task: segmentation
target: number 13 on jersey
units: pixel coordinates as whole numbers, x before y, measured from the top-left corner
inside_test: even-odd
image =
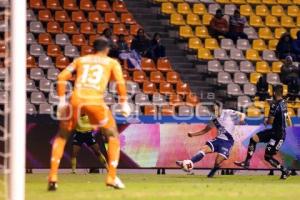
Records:
[[[83,86],[88,87],[94,88],[95,89],[99,89],[99,84],[101,80],[103,73],[103,68],[102,66],[98,64],[94,65],[90,65],[87,64],[83,65],[83,72],[80,78],[80,82]]]

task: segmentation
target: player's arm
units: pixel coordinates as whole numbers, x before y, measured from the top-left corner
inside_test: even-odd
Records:
[[[121,67],[119,63],[119,62],[114,60],[113,63],[112,71],[112,75],[114,78],[116,82],[117,91],[119,96],[119,102],[122,106],[123,111],[123,115],[126,116],[130,115],[130,108],[127,101],[127,92],[125,79],[124,79]]]
[[[235,111],[239,117],[240,121],[240,124],[245,124],[246,114],[238,111]]]
[[[211,122],[205,126],[205,128],[199,131],[195,132],[189,132],[188,135],[190,137],[198,136],[203,135],[207,133],[214,127],[216,126],[212,123],[214,122]]]
[[[272,125],[274,121],[276,109],[276,104],[274,103],[272,103],[270,108],[270,112],[268,118],[266,118],[264,124],[267,125]]]

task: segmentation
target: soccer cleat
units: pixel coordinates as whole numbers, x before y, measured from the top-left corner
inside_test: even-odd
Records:
[[[48,191],[56,191],[58,187],[58,186],[57,182],[48,182]]]
[[[180,167],[181,168],[183,168],[183,161],[176,161],[176,165]]]
[[[250,163],[245,161],[241,162],[235,161],[234,164],[240,167],[242,167],[246,169],[248,169],[250,164]]]
[[[106,186],[111,187],[113,187],[115,189],[124,189],[125,187],[125,186],[119,178],[117,176],[113,181],[112,179],[108,177],[106,184]]]
[[[291,175],[291,171],[290,170],[287,170],[283,171],[281,176],[280,179],[285,180]]]

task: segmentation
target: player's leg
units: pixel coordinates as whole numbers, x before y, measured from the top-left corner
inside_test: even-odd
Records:
[[[76,173],[77,163],[77,158],[78,154],[81,149],[81,146],[73,144],[72,146],[72,150],[71,161],[72,173],[76,174],[74,173]]]
[[[277,159],[274,158],[274,154],[275,156],[277,152],[278,152],[280,148],[283,143],[284,140],[282,139],[274,140],[276,139],[270,139],[270,140],[266,148],[265,153],[264,159],[273,167],[278,169],[282,172],[281,179],[285,179],[290,175],[290,171],[282,165],[280,163]]]
[[[108,169],[108,166],[105,156],[101,153],[99,145],[96,143],[90,146],[90,147],[93,151],[95,155],[98,159],[101,164],[107,169]]]
[[[250,138],[250,139],[247,151],[247,155],[245,160],[241,162],[237,161],[234,162],[235,165],[246,168],[249,168],[251,159],[256,149],[256,147],[257,143],[262,142],[268,142],[270,138],[271,133],[270,130],[266,130],[259,132]]]
[[[215,174],[220,168],[222,162],[228,158],[224,157],[224,155],[218,154],[217,153],[217,157],[216,157],[214,166],[211,170],[207,176],[208,178],[212,178]]]

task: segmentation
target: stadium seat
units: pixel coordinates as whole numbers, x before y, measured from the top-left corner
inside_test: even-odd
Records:
[[[261,17],[256,15],[251,15],[250,18],[250,26],[257,27],[264,27],[265,25]]]
[[[256,72],[261,73],[263,74],[268,73],[271,71],[269,66],[268,62],[264,61],[260,61],[256,63]]]
[[[238,101],[237,99],[238,104],[238,108],[246,108],[252,105],[251,99],[247,96],[238,96]]]
[[[138,30],[142,27],[138,24],[132,24],[134,25],[130,25],[130,34],[132,35],[136,35]]]
[[[208,61],[208,72],[213,72],[215,73],[223,71],[223,68],[220,62],[221,61],[215,60],[211,60],[213,61]]]
[[[174,90],[172,84],[167,82],[161,82],[159,85],[159,92],[162,94],[169,95],[174,93]]]
[[[142,83],[147,80],[148,80],[148,79],[144,71],[141,71],[137,70],[133,72],[133,80],[138,83]]]
[[[139,93],[135,95],[135,104],[141,106],[149,105],[151,104],[149,98],[150,97],[146,94],[142,93]]]
[[[94,52],[94,50],[92,46],[84,45],[82,46],[81,47],[81,54],[80,52],[81,56],[90,54]]]
[[[277,3],[283,5],[291,5],[292,3],[292,1],[290,0],[277,0]]]
[[[47,0],[46,5],[47,9],[54,10],[62,10],[61,3],[60,5],[60,0]]]
[[[182,97],[178,94],[171,94],[169,97],[169,105],[176,106],[182,105],[183,103]]]
[[[262,4],[261,0],[247,0],[247,3],[256,5],[261,4]]]
[[[87,11],[94,11],[95,9],[95,8],[91,0],[80,0],[80,10]]]
[[[30,55],[37,56],[44,55],[45,53],[43,48],[42,45],[36,44],[32,44],[31,46],[30,44],[30,49],[29,51]]]
[[[55,21],[60,22],[67,22],[71,21],[71,20],[68,14],[65,10],[63,10],[59,11],[61,10],[55,12]]]
[[[30,0],[29,4],[30,8],[37,9],[44,9],[45,7],[44,2],[43,4],[43,0]]]
[[[47,55],[52,57],[56,57],[63,54],[62,53],[60,46],[55,44],[50,44],[52,45],[48,45],[47,50]]]
[[[262,116],[261,111],[260,109],[254,106],[250,106],[249,108],[248,106],[247,113],[247,117],[254,118],[260,117]]]
[[[158,70],[163,72],[172,71],[172,68],[170,62],[167,58],[159,58],[157,62],[157,68]]]
[[[31,23],[30,21],[29,30],[30,32],[35,33],[41,33],[45,32],[45,28],[44,30],[42,23],[37,21],[38,22],[33,21]]]
[[[27,68],[33,68],[37,66],[35,59],[35,57],[30,55],[27,55],[26,61],[27,63]]]
[[[215,49],[214,52],[214,58],[220,60],[228,60],[229,58],[225,49]]]
[[[149,116],[153,116],[157,115],[158,111],[157,112],[157,107],[153,105],[146,105],[144,108],[144,115]]]
[[[276,39],[280,39],[283,34],[287,32],[288,31],[284,28],[280,27],[281,28],[276,28],[275,31],[275,37]]]
[[[170,21],[171,25],[176,25],[178,26],[185,25],[185,21],[182,15],[177,13],[175,13],[171,14],[171,16]]]
[[[45,55],[41,55],[40,57],[39,55],[38,62],[39,67],[47,69],[47,68],[51,68],[54,67],[54,64],[51,57]]]
[[[193,5],[193,13],[198,15],[202,15],[207,13],[207,10],[204,4],[202,3],[196,3],[194,4]]]
[[[75,35],[72,35],[72,44],[76,46],[88,45],[86,44],[88,44],[86,39],[84,35],[85,34],[79,34]]]
[[[202,24],[200,19],[199,16],[199,15],[193,13],[189,13],[187,16],[187,24],[193,26],[198,26]]]
[[[64,49],[64,55],[71,58],[79,57],[79,52],[76,46],[70,45],[66,45]]]
[[[203,25],[208,26],[209,25],[211,20],[212,20],[213,17],[214,16],[208,13],[206,15],[205,13],[202,17],[202,21]]]
[[[293,0],[292,2],[296,5],[300,5],[300,0]]]
[[[59,98],[56,92],[51,92],[50,91],[48,100],[50,104],[58,104],[59,102]]]
[[[263,50],[267,49],[267,47],[264,41],[265,40],[259,39],[255,39],[257,40],[253,40],[252,47],[254,49],[259,51],[263,51]]]
[[[288,16],[281,16],[281,26],[287,28],[294,28],[296,26],[294,21],[292,17]]]
[[[38,39],[38,43],[42,45],[46,45],[53,44],[53,41],[51,35],[48,33],[40,33]]]
[[[250,83],[255,84],[256,84],[258,80],[262,75],[262,74],[256,72],[252,72],[250,75]]]
[[[161,108],[161,112],[162,116],[174,116],[176,114],[175,109],[175,107],[170,105],[163,105]]]
[[[248,35],[248,39],[257,39],[258,37],[256,30],[252,27],[247,27],[245,28],[244,29],[244,33]]]
[[[269,27],[265,27],[263,28],[259,28],[259,37],[260,39],[269,40],[274,38],[273,35],[272,31]]]
[[[213,15],[217,12],[215,11],[221,8],[220,4],[209,4],[208,7],[208,13]]]
[[[26,39],[27,43],[26,41],[27,45],[33,44],[36,44],[37,42],[33,33],[28,32],[26,35]]]
[[[227,85],[227,94],[231,96],[238,96],[242,95],[242,92],[239,85],[234,83],[231,83]]]
[[[245,95],[254,96],[256,95],[256,87],[255,85],[250,83],[247,83],[243,85],[243,91]]]
[[[235,10],[237,9],[236,5],[234,4],[227,4],[229,5],[225,5],[224,14],[227,15],[233,15]]]
[[[166,81],[170,83],[174,83],[174,84],[180,81],[180,76],[177,72],[173,71],[169,71],[171,72],[167,72],[166,79]]]
[[[155,105],[159,106],[166,105],[167,103],[166,96],[159,93],[154,93],[152,97],[152,103]]]
[[[213,57],[208,49],[203,48],[199,48],[201,49],[198,49],[198,59],[205,60],[212,60],[213,58]]]
[[[232,80],[230,74],[227,72],[219,72],[218,74],[217,81],[218,83],[223,84],[227,84],[232,83]]]
[[[39,106],[39,114],[47,114],[47,115],[51,114],[53,110],[51,105],[47,103],[41,103]]]
[[[71,43],[69,38],[67,34],[56,34],[55,37],[55,42],[56,44],[64,46],[69,44]]]
[[[179,33],[180,37],[185,38],[189,38],[194,37],[194,34],[192,28],[189,26],[180,26],[179,31]]]
[[[96,4],[96,10],[100,11],[101,12],[105,12],[103,13],[107,12],[111,12],[112,10],[109,3],[107,2],[109,1],[104,1],[100,0],[102,1],[97,1]]]
[[[102,34],[105,29],[110,28],[110,25],[107,23],[99,23],[97,26],[97,33]]]
[[[296,115],[296,114],[293,108],[287,108],[288,112],[288,115],[291,117],[295,117]]]
[[[131,13],[122,13],[121,16],[121,23],[128,24],[136,24],[136,22],[134,18]]]
[[[224,71],[227,72],[232,73],[239,72],[239,68],[236,62],[237,61],[231,60],[227,61],[225,61],[224,64]]]
[[[265,5],[257,5],[255,10],[255,14],[258,16],[265,16],[263,17],[270,15],[270,13],[268,7]]]
[[[64,0],[63,8],[66,10],[73,11],[75,11],[79,9],[77,4],[76,1],[77,0]]]
[[[287,7],[287,15],[292,16],[290,17],[295,17],[299,16],[300,9],[299,6],[293,5],[291,5]]]
[[[238,39],[237,42],[237,49],[243,50],[247,50],[247,49],[251,48],[251,46],[249,42],[249,40],[245,39]]]
[[[128,12],[127,8],[124,2],[122,1],[114,1],[112,7],[113,11],[121,13],[125,13]]]
[[[86,22],[87,20],[85,14],[82,10],[78,10],[80,11],[76,11],[72,12],[71,18],[73,22],[79,23]]]
[[[26,114],[30,115],[34,115],[37,114],[37,111],[34,105],[28,102],[26,104]]]
[[[276,73],[280,73],[281,72],[281,68],[283,64],[281,61],[275,61],[277,62],[272,62],[272,72]]]
[[[268,50],[264,50],[263,52],[263,56],[262,56],[264,60],[269,61],[277,61],[278,60],[276,56],[274,51]]]
[[[105,13],[105,15],[104,19],[106,23],[114,24],[119,23],[120,23],[120,21],[118,17],[115,12],[110,12],[112,13]]]
[[[235,46],[232,40],[230,39],[225,39],[227,38],[221,40],[221,48],[224,49],[229,50],[233,48],[235,48]]]
[[[165,79],[163,75],[160,71],[152,71],[150,74],[150,81],[154,83],[158,83],[166,81],[165,80]]]
[[[30,73],[29,75],[30,79],[35,80],[40,80],[44,78],[45,76],[43,70],[40,68],[32,68],[30,69]]]
[[[127,94],[128,93],[132,95],[136,94],[140,92],[140,88],[138,84],[138,83],[130,81],[126,81]]]
[[[276,16],[268,15],[267,17],[266,15],[265,22],[266,26],[273,28],[281,27],[280,26],[280,24],[277,17]]]
[[[92,23],[90,22],[84,22],[86,23],[81,23],[80,26],[80,32],[83,34],[89,35],[90,34],[96,34],[96,32]]]
[[[297,34],[299,30],[300,32],[300,28],[292,28],[291,30],[290,28],[290,33],[293,39],[296,39],[297,38]],[[300,27],[300,18],[299,16],[297,19],[299,22],[299,24],[297,21],[297,26]]]
[[[38,91],[38,90],[35,84],[35,81],[28,78],[27,77],[26,84],[26,91],[29,92]]]
[[[195,36],[201,38],[206,38],[210,37],[207,29],[205,26],[197,26],[195,30]]]
[[[249,82],[246,74],[242,72],[238,72],[234,73],[234,82],[238,84],[244,84]]]
[[[169,15],[177,12],[176,11],[176,10],[173,3],[167,2],[163,3],[162,2],[161,11],[163,14],[167,14]]]
[[[195,112],[196,116],[201,117],[207,117],[211,116],[211,114],[209,110],[206,106],[201,105],[197,105],[195,109]]]
[[[50,92],[51,86],[51,81],[45,78],[44,78],[40,80],[39,81],[39,89],[43,92]]]
[[[57,22],[48,22],[47,25],[47,32],[53,34],[57,34],[62,33],[62,30],[60,24]]]
[[[277,0],[262,0],[263,5],[264,4],[271,5],[276,5],[277,4]]]
[[[158,91],[157,90],[157,89],[155,84],[151,82],[146,80],[145,82],[144,80],[143,87],[143,92],[146,94],[152,94]]]
[[[252,7],[250,5],[246,4],[245,5],[241,5],[240,7],[240,11],[241,15],[246,16],[251,16],[253,13]]]
[[[267,76],[267,82],[270,84],[275,85],[280,84],[280,79],[278,74],[276,73],[268,73]]]
[[[250,73],[255,71],[254,67],[252,62],[245,60],[247,61],[241,61],[240,64],[240,71],[246,73]]]
[[[89,12],[88,15],[88,21],[94,23],[94,24],[103,23],[104,21],[102,17],[98,11],[91,11],[93,12]]]
[[[280,5],[275,5],[273,6],[272,6],[271,10],[271,14],[274,16],[278,16],[278,17],[286,15],[285,14],[284,8]]]
[[[246,52],[246,59],[250,60],[251,61],[260,61],[261,59],[261,58],[258,51],[253,49],[248,49]]]
[[[52,80],[57,80],[57,77],[60,72],[57,68],[49,68],[47,71],[47,79]]]
[[[33,11],[34,10],[28,9],[27,8],[26,17],[27,21],[31,22],[32,21],[37,21],[37,19]]]
[[[215,49],[220,48],[218,42],[215,38],[208,38],[206,39],[205,40],[205,48],[210,50],[214,50]]]
[[[75,22],[66,22],[65,24],[64,22],[63,32],[67,34],[79,34],[79,31],[77,26]]]
[[[68,58],[64,56],[60,55],[61,56],[57,56],[56,59],[56,67],[60,69],[63,69],[68,66],[70,62]]]
[[[200,38],[196,37],[191,37],[193,38],[189,38],[189,40],[188,45],[189,49],[198,50],[199,48],[203,48],[203,45]]]
[[[276,39],[273,40],[269,40],[268,47],[269,50],[275,51],[278,43],[280,41]]]
[[[182,95],[186,95],[190,93],[191,91],[189,85],[186,83],[179,81],[176,85],[176,93]]]
[[[244,0],[231,0],[231,3],[236,4],[246,4],[246,1]]]
[[[38,17],[39,21],[44,22],[53,21],[53,18],[51,13],[50,10],[40,10],[38,13]]]
[[[185,3],[181,3],[177,4],[177,12],[180,14],[186,15],[190,13],[192,13],[191,9],[188,3],[184,2]]]
[[[188,93],[186,96],[186,105],[190,106],[194,106],[193,107],[197,105],[199,102],[198,96],[194,93]]]
[[[180,105],[178,108],[178,116],[184,117],[193,116],[194,114],[193,107],[186,105]]]
[[[142,69],[145,71],[155,71],[156,69],[156,68],[155,64],[153,60],[148,58],[142,58],[141,63]]]
[[[230,59],[237,60],[245,60],[245,58],[242,50],[234,48],[230,49]]]

